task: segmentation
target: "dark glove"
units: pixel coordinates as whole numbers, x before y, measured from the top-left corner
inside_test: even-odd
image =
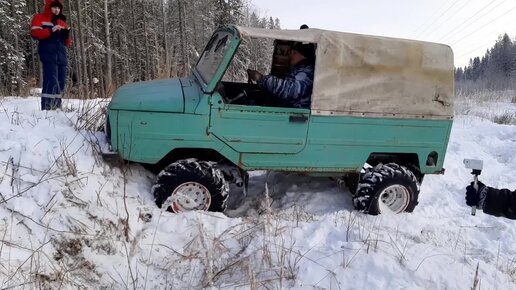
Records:
[[[68,39],[70,32],[70,28],[66,29],[61,29],[60,31],[60,35],[63,40],[64,40]]]
[[[261,82],[263,78],[263,74],[255,70],[249,69],[247,69],[247,72],[249,79],[257,83],[261,83]]]
[[[478,191],[474,187],[474,182],[470,182],[472,183],[466,187],[466,204],[469,206],[476,206],[480,209],[482,209],[484,204],[487,191],[487,188],[482,182],[478,181],[477,183],[478,187]]]

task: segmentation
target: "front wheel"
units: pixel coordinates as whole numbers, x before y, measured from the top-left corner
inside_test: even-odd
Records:
[[[380,164],[370,169],[361,176],[356,193],[353,199],[354,205],[356,209],[368,214],[375,215],[387,212],[397,213],[406,212],[412,212],[417,204],[420,186],[418,181],[413,172],[404,166],[399,165],[395,163]]]
[[[172,212],[177,213],[199,210],[204,211],[222,212],[225,207],[225,202],[228,195],[229,187],[221,170],[217,168],[215,162],[200,161],[195,159],[185,159],[172,163],[159,173],[155,184],[152,189],[156,204],[160,207]]]

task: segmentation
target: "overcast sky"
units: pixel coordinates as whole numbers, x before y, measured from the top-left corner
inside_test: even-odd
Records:
[[[262,16],[270,16],[279,18],[282,28],[291,29],[297,29],[301,24],[305,23],[314,28],[414,39],[444,43],[449,45],[453,48],[456,66],[465,66],[471,57],[484,55],[487,48],[491,47],[500,34],[508,33],[512,40],[516,35],[516,0],[358,0],[251,0]]]

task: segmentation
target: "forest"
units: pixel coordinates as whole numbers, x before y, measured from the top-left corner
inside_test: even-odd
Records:
[[[197,60],[211,34],[218,26],[228,24],[267,28],[281,28],[279,19],[268,16],[261,16],[249,0],[77,0],[64,2],[64,12],[71,29],[73,44],[69,49],[69,56],[67,97],[82,98],[109,97],[115,89],[124,83],[164,78],[186,76]],[[30,37],[30,21],[35,14],[43,11],[43,0],[0,0],[0,95],[26,96],[31,88],[39,87],[42,73],[37,53],[37,41]],[[504,33],[484,55],[471,58],[467,66],[455,68],[456,89],[465,91],[514,89],[516,77],[516,43]],[[263,47],[271,44],[253,43],[247,51],[240,52],[236,60],[237,68],[231,67],[228,74],[242,73],[241,69],[251,64],[256,67],[267,67],[270,55]]]
[[[124,83],[154,79],[186,76],[197,60],[212,32],[220,25],[229,24],[267,28],[280,28],[279,20],[259,14],[249,1],[244,0],[82,0],[64,1],[64,13],[67,17],[67,22],[70,26],[73,43],[69,49],[68,82],[67,96],[84,99],[110,96],[116,88]],[[31,88],[39,86],[42,72],[37,53],[37,41],[30,37],[31,18],[36,14],[43,11],[43,0],[0,0],[0,95],[26,96]],[[245,63],[258,63],[262,61],[270,61],[259,49],[244,55]]]
[[[516,72],[516,43],[512,41],[508,34],[503,34],[498,38],[493,47],[487,50],[483,56],[479,56],[472,58],[467,66],[456,68],[455,75],[457,90],[473,91],[484,90],[511,90],[515,88]]]

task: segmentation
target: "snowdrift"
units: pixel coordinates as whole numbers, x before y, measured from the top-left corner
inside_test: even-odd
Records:
[[[480,289],[516,289],[516,228],[513,221],[489,216],[479,212],[473,217],[464,202],[464,188],[472,179],[469,171],[463,168],[462,158],[483,158],[485,168],[479,179],[492,186],[516,188],[516,126],[493,123],[489,117],[516,111],[516,105],[506,100],[487,101],[456,118],[445,163],[446,175],[426,177],[421,188],[420,203],[413,214],[366,216],[354,211],[349,194],[327,178],[310,178],[299,175],[269,174],[260,171],[252,173],[249,196],[244,200],[240,194],[232,195],[226,215],[200,212],[177,215],[162,211],[155,206],[149,190],[156,176],[136,164],[111,168],[103,163],[96,151],[104,142],[102,133],[94,131],[101,125],[102,100],[65,102],[63,111],[40,112],[38,98],[1,98],[0,103],[0,253],[0,288],[31,289],[35,288],[88,289],[199,289],[204,287],[216,289],[407,289],[470,289],[477,278]],[[470,101],[464,100],[460,108],[467,108]]]

